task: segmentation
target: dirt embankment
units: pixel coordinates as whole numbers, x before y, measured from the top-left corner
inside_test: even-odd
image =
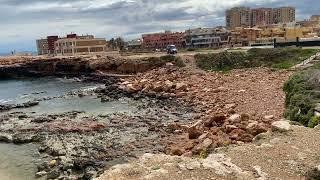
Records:
[[[55,75],[86,75],[94,73],[99,74],[98,72],[116,73],[119,74],[133,74],[150,70],[165,65],[166,63],[165,61],[161,61],[160,57],[133,58],[129,58],[118,56],[90,56],[86,57],[12,57],[0,58],[0,77],[23,76],[32,76]]]

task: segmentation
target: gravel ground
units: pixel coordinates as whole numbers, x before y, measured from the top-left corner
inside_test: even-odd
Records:
[[[172,156],[146,154],[137,161],[127,164],[116,166],[107,171],[97,180],[148,179],[162,180],[167,179],[173,180],[202,179],[257,179],[261,180],[266,179],[282,179],[284,180],[305,179],[306,172],[320,164],[320,157],[318,151],[320,144],[318,140],[320,133],[320,129],[312,129],[296,126],[292,126],[290,131],[282,134],[275,132],[270,132],[259,135],[259,139],[251,143],[238,146],[231,146],[224,148],[220,148],[214,153],[209,155],[207,159],[192,158]]]

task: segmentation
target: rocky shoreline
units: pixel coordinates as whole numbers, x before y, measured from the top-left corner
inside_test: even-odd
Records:
[[[188,122],[192,120],[193,111],[192,108],[181,104],[173,98],[158,96],[151,96],[141,93],[135,93],[124,89],[119,85],[123,83],[120,78],[111,78],[102,80],[107,83],[104,88],[97,88],[90,92],[77,91],[68,93],[64,96],[47,98],[21,105],[11,105],[3,106],[0,118],[0,142],[17,144],[34,143],[39,145],[40,158],[37,165],[38,171],[35,177],[45,177],[48,179],[91,179],[98,176],[107,168],[115,164],[126,162],[147,152],[152,153],[160,153],[165,152],[165,148],[167,143],[162,141],[164,137],[173,132],[169,125],[175,122]],[[95,96],[105,103],[115,101],[125,101],[136,104],[137,110],[130,113],[116,113],[108,115],[93,116],[85,113],[76,111],[59,114],[45,114],[41,115],[19,112],[19,108],[22,109],[38,105],[40,101],[45,101],[57,98],[65,98],[70,96]],[[11,112],[12,108],[17,108],[15,112]]]
[[[85,76],[85,80],[91,81],[95,80],[106,83],[105,88],[97,88],[92,95],[101,99],[101,103],[120,100],[129,101],[136,104],[137,110],[130,113],[117,113],[100,116],[89,116],[82,112],[71,112],[60,114],[51,114],[40,116],[14,112],[0,117],[0,141],[17,144],[34,142],[40,145],[41,158],[38,168],[37,177],[45,176],[49,179],[89,179],[99,176],[104,170],[113,165],[126,162],[137,158],[145,153],[162,153],[187,157],[198,156],[204,157],[218,147],[223,147],[232,144],[240,144],[251,142],[257,134],[269,131],[272,123],[282,117],[285,96],[282,91],[282,85],[291,73],[283,70],[274,72],[266,68],[260,68],[241,70],[235,70],[227,74],[211,72],[194,71],[186,68],[178,68],[172,63],[164,61],[147,68],[144,64],[141,72],[124,62],[128,68],[134,69],[135,77],[111,77],[102,72],[111,72],[104,66],[119,70],[112,65],[108,66],[100,58],[97,62],[90,60],[90,67],[95,64],[94,71]],[[44,70],[49,75],[61,75],[60,70],[66,68],[67,72],[76,72],[80,70],[78,66],[65,66],[58,71]],[[81,92],[75,92],[71,95],[82,97],[87,95]],[[127,72],[122,68],[123,73]]]

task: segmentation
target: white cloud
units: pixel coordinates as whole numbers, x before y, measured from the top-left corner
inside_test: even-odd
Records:
[[[303,1],[297,0],[293,0],[289,2],[286,0],[0,0],[0,39],[1,37],[0,47],[5,46],[10,42],[28,41],[32,42],[34,39],[56,34],[61,35],[72,31],[80,34],[91,33],[101,37],[110,37],[123,35],[130,38],[137,36],[141,33],[161,31],[167,29],[178,30],[182,30],[194,27],[207,26],[224,25],[224,11],[228,8],[235,6],[271,6],[292,5],[298,8],[298,17],[304,17],[309,15],[313,12],[317,12],[320,4],[319,0],[307,0]]]

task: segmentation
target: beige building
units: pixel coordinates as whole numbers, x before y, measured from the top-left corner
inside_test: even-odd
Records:
[[[71,38],[67,38],[59,39],[59,40],[55,42],[55,55],[62,55],[66,56],[83,55],[94,54],[98,54],[102,53],[106,51],[107,41],[103,38],[95,38],[92,36],[78,36],[80,37]]]
[[[320,15],[312,15],[310,19],[310,21],[318,22],[317,23],[317,25],[320,25]]]
[[[36,40],[36,42],[38,55],[45,55],[49,53],[48,47],[48,43],[47,39],[40,39]]]
[[[238,27],[243,27],[248,28],[246,27],[262,26],[281,23],[282,24],[286,24],[290,23],[295,22],[295,8],[291,7],[269,8],[262,8],[252,9],[245,7],[235,7],[226,11],[226,25],[228,29],[234,29]]]
[[[273,24],[273,9],[271,8],[258,8],[256,9],[252,9],[251,12],[251,18],[252,20],[251,25],[254,26],[259,26]]]
[[[293,7],[282,7],[278,8],[274,8],[273,10],[273,13],[274,23],[287,23],[294,22],[295,20],[295,8]]]
[[[250,8],[246,7],[237,7],[230,9],[226,11],[226,25],[228,29],[233,29],[237,27],[250,27],[251,25],[251,12]]]

